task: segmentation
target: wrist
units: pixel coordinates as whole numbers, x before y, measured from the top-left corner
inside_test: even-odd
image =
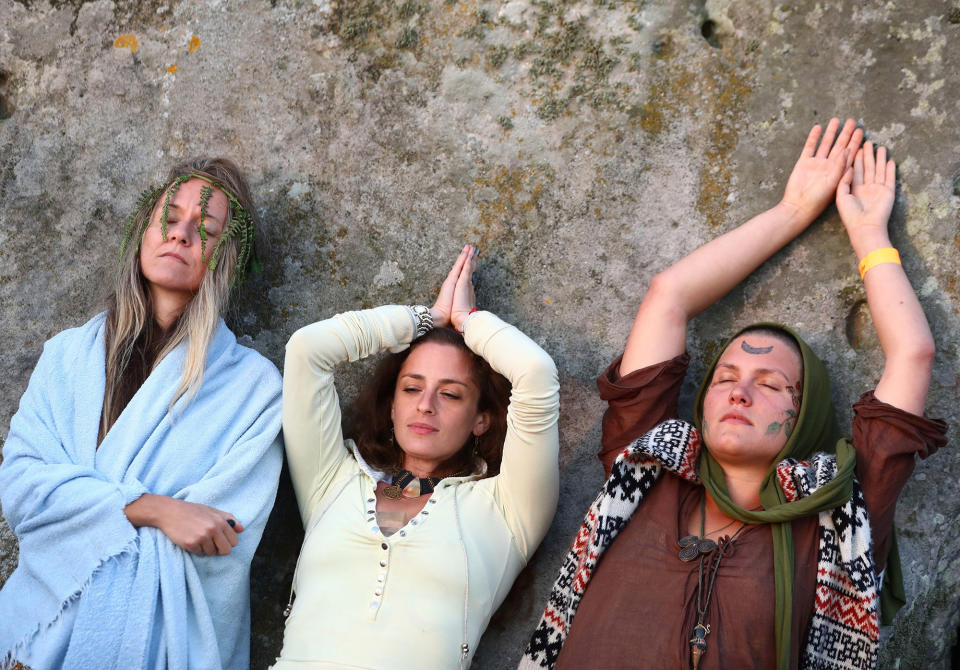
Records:
[[[807,227],[816,217],[818,213],[812,212],[805,208],[782,199],[772,210],[787,226],[795,226],[801,229]]]
[[[472,315],[477,312],[477,308],[475,306],[467,312],[456,313],[451,315],[451,324],[457,332],[463,334],[466,323],[470,317]]]
[[[858,261],[862,261],[869,253],[878,249],[888,248],[893,246],[888,236],[885,231],[859,231],[849,235],[850,243]]]
[[[157,527],[160,516],[159,508],[161,507],[164,501],[164,497],[149,493],[144,494],[124,507],[124,512],[131,524],[137,527],[146,526]]]

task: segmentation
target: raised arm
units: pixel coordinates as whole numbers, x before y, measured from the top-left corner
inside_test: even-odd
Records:
[[[809,226],[829,203],[846,168],[852,164],[854,154],[861,143],[863,134],[849,118],[841,129],[839,119],[834,118],[829,123],[821,141],[821,126],[815,125],[811,130],[798,160],[789,178],[782,200],[774,207],[704,245],[653,278],[636,316],[620,367],[620,375],[676,357],[685,350],[687,324],[691,319],[725,295],[760,265]]]
[[[895,197],[895,163],[887,159],[885,147],[877,148],[875,157],[873,144],[868,141],[856,155],[853,166],[846,171],[837,190],[836,203],[854,252],[861,263],[868,304],[879,341],[885,357],[885,366],[875,392],[876,399],[918,415],[923,415],[934,356],[934,341],[923,311],[898,258],[892,250],[888,230],[888,223]]]
[[[412,340],[415,334],[415,317],[410,307],[386,306],[368,310],[343,313],[300,329],[293,334],[286,347],[283,388],[283,435],[294,488],[302,518],[306,521],[337,468],[349,455],[343,444],[339,399],[334,385],[333,372],[335,366],[342,362],[358,360],[387,349],[400,350]]]
[[[532,340],[516,328],[488,312],[475,310],[475,299],[472,278],[477,262],[476,249],[468,246],[450,298],[450,317],[453,327],[463,332],[466,344],[511,382],[512,389],[507,414],[507,427],[500,472],[492,481],[494,493],[519,549],[526,561],[546,534],[555,512],[559,488],[558,459],[559,441],[557,424],[559,412],[559,384],[556,366],[550,356]]]

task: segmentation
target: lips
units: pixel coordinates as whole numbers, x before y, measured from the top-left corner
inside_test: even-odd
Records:
[[[413,432],[420,435],[425,435],[434,433],[438,431],[438,429],[434,427],[427,424],[421,423],[411,423],[413,424],[408,424],[408,428]]]
[[[159,257],[164,258],[171,258],[176,260],[183,264],[187,264],[186,260],[175,252],[166,252]]]
[[[754,425],[746,417],[741,414],[733,412],[728,412],[721,417],[720,422],[724,422],[739,423],[745,425]]]

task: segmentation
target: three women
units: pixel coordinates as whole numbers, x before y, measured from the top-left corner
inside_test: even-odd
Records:
[[[245,180],[235,165],[223,159],[198,159],[174,167],[164,185],[145,191],[125,227],[120,267],[108,310],[80,327],[62,332],[47,342],[11,424],[0,467],[0,493],[4,515],[20,541],[19,565],[0,591],[0,658],[36,668],[243,668],[249,659],[249,566],[274,500],[282,457],[279,440],[281,380],[275,366],[254,351],[239,345],[222,318],[232,288],[255,267],[254,212]]]
[[[944,443],[944,424],[922,417],[934,347],[928,326],[889,242],[886,227],[893,201],[894,165],[853,126],[833,120],[822,140],[814,127],[778,206],[695,251],[651,282],[622,357],[600,379],[608,403],[601,456],[611,477],[587,517],[523,662],[534,667],[870,667],[875,663],[880,571],[897,567],[891,526],[895,500],[911,471],[914,454],[926,455]],[[252,264],[247,189],[222,166],[196,164],[178,171],[138,206],[114,304],[108,314],[49,342],[10,430],[0,474],[4,511],[21,540],[21,566],[0,594],[0,644],[13,657],[38,667],[69,665],[107,667],[241,667],[246,660],[246,633],[235,612],[246,612],[246,571],[276,485],[277,377],[268,364],[237,344],[218,318],[231,282]],[[385,667],[411,657],[425,667],[467,666],[487,622],[549,527],[557,497],[557,382],[554,364],[532,341],[488,312],[476,312],[471,280],[477,256],[469,246],[459,256],[433,307],[389,307],[346,313],[297,331],[287,348],[283,421],[294,486],[307,532],[294,584],[296,593],[277,666]],[[695,427],[676,419],[687,323],[808,226],[834,198],[858,259],[886,364],[877,388],[856,403],[852,442],[838,439],[824,366],[796,333],[777,324],[759,324],[738,332],[711,367],[696,401]],[[393,350],[360,398],[348,439],[344,439],[332,368],[386,350]],[[637,620],[647,629],[641,646],[623,625]]]

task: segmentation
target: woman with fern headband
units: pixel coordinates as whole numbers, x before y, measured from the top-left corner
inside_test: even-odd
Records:
[[[282,456],[279,444],[281,379],[273,364],[239,343],[221,319],[233,287],[255,268],[253,207],[245,180],[235,164],[223,159],[196,159],[174,167],[164,185],[143,193],[124,230],[121,263],[107,312],[48,341],[10,427],[0,467],[0,492],[4,514],[20,541],[19,566],[0,591],[0,667],[17,661],[34,668],[247,668],[249,650],[249,566],[274,499]]]

